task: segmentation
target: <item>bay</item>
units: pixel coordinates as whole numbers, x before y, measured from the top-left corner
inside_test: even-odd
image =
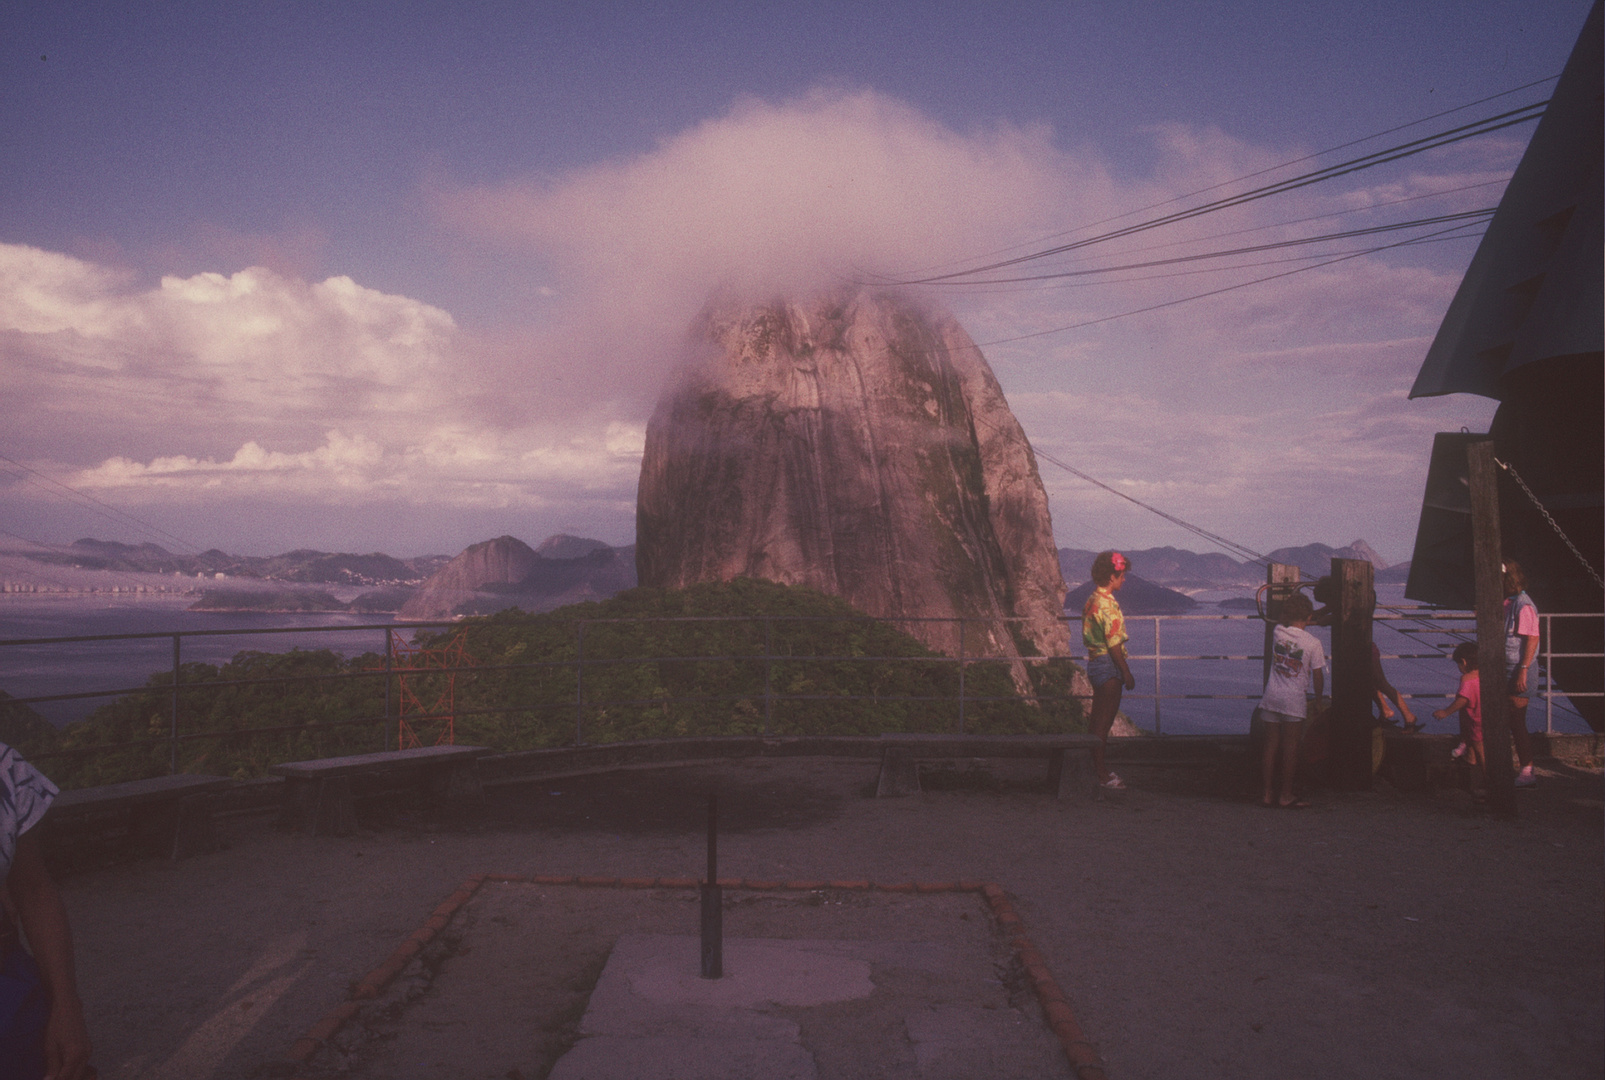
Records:
[[[0,639],[210,631],[208,636],[182,638],[181,660],[220,664],[243,650],[276,651],[328,648],[346,657],[385,650],[383,630],[354,628],[385,622],[382,616],[349,613],[199,612],[186,610],[192,598],[125,599],[85,596],[42,599],[24,594],[0,596]],[[1167,734],[1246,734],[1261,680],[1260,660],[1180,659],[1197,656],[1255,656],[1263,651],[1263,622],[1204,603],[1192,615],[1162,617],[1156,626],[1163,659],[1154,663],[1155,617],[1128,616],[1137,689],[1126,696],[1122,710],[1142,730]],[[153,639],[0,646],[0,688],[17,698],[142,686],[153,672],[172,670],[172,639]],[[1421,621],[1399,585],[1379,586],[1380,615],[1402,616],[1376,622],[1375,639],[1385,657],[1409,656],[1383,661],[1391,682],[1414,699],[1412,707],[1431,731],[1454,732],[1454,720],[1433,721],[1429,713],[1447,703],[1459,676],[1447,653],[1470,632],[1470,622]],[[108,697],[37,703],[35,709],[58,727],[83,718]],[[1557,697],[1553,712],[1554,731],[1583,733],[1589,730],[1564,697]],[[1535,698],[1528,723],[1535,731],[1545,728],[1545,703]],[[1330,631],[1318,627],[1311,629],[1329,651]],[[1079,638],[1079,625],[1071,622],[1066,631]],[[1225,592],[1205,594],[1216,601],[1227,598]],[[1156,708],[1153,696],[1156,682],[1162,695]]]

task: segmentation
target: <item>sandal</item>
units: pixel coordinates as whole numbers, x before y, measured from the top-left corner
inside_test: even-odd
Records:
[[[1311,804],[1307,800],[1295,799],[1290,802],[1283,802],[1278,804],[1281,809],[1302,809],[1309,808]]]
[[[1106,790],[1125,790],[1126,786],[1117,774],[1111,772],[1107,778],[1100,782],[1100,787]]]

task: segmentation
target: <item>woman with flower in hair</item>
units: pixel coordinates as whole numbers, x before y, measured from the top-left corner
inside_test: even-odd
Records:
[[[1104,748],[1125,690],[1135,689],[1135,681],[1128,664],[1125,645],[1129,638],[1120,606],[1114,595],[1123,586],[1130,562],[1123,554],[1112,550],[1099,553],[1092,564],[1091,574],[1095,587],[1085,602],[1082,617],[1083,640],[1087,650],[1087,676],[1094,692],[1088,730],[1101,740],[1091,753],[1100,785],[1108,790],[1123,790],[1125,786],[1121,779],[1106,767]]]

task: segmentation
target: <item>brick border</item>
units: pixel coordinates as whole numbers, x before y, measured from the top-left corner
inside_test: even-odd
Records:
[[[1007,892],[999,884],[980,881],[879,883],[861,880],[752,880],[720,878],[722,888],[755,891],[811,891],[823,889],[901,893],[971,892],[982,895],[1026,972],[1050,1028],[1056,1036],[1078,1080],[1108,1080],[1105,1067],[1095,1045],[1087,1037],[1041,954],[1030,940]],[[448,924],[457,911],[487,882],[632,889],[696,889],[701,881],[685,877],[617,878],[577,875],[520,875],[489,873],[472,876],[435,908],[422,927],[407,937],[384,962],[357,982],[347,1000],[334,1008],[291,1047],[287,1056],[292,1066],[303,1066],[360,1010],[364,1001],[374,999]]]

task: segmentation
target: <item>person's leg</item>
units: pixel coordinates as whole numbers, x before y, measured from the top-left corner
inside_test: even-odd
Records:
[[[1470,770],[1470,784],[1474,798],[1484,798],[1486,790],[1486,756],[1483,742],[1479,739],[1468,740],[1466,757]]]
[[[1092,757],[1095,770],[1100,782],[1107,781],[1111,775],[1106,766],[1104,748],[1122,697],[1124,687],[1119,678],[1106,681],[1095,687],[1091,715],[1089,719],[1089,731],[1099,739],[1099,744],[1092,749]]]
[[[1280,734],[1284,725],[1277,721],[1269,719],[1268,714],[1262,711],[1263,725],[1265,733],[1262,760],[1262,778],[1263,782],[1262,803],[1267,807],[1275,804],[1275,769],[1279,751]]]
[[[1532,747],[1527,725],[1527,712],[1530,698],[1511,696],[1508,701],[1509,711],[1509,725],[1512,741],[1520,764],[1522,776],[1531,779]]]
[[[1283,807],[1293,806],[1297,801],[1294,795],[1294,781],[1298,763],[1298,752],[1303,721],[1291,720],[1278,726],[1283,727],[1281,755],[1282,780],[1279,804]]]

